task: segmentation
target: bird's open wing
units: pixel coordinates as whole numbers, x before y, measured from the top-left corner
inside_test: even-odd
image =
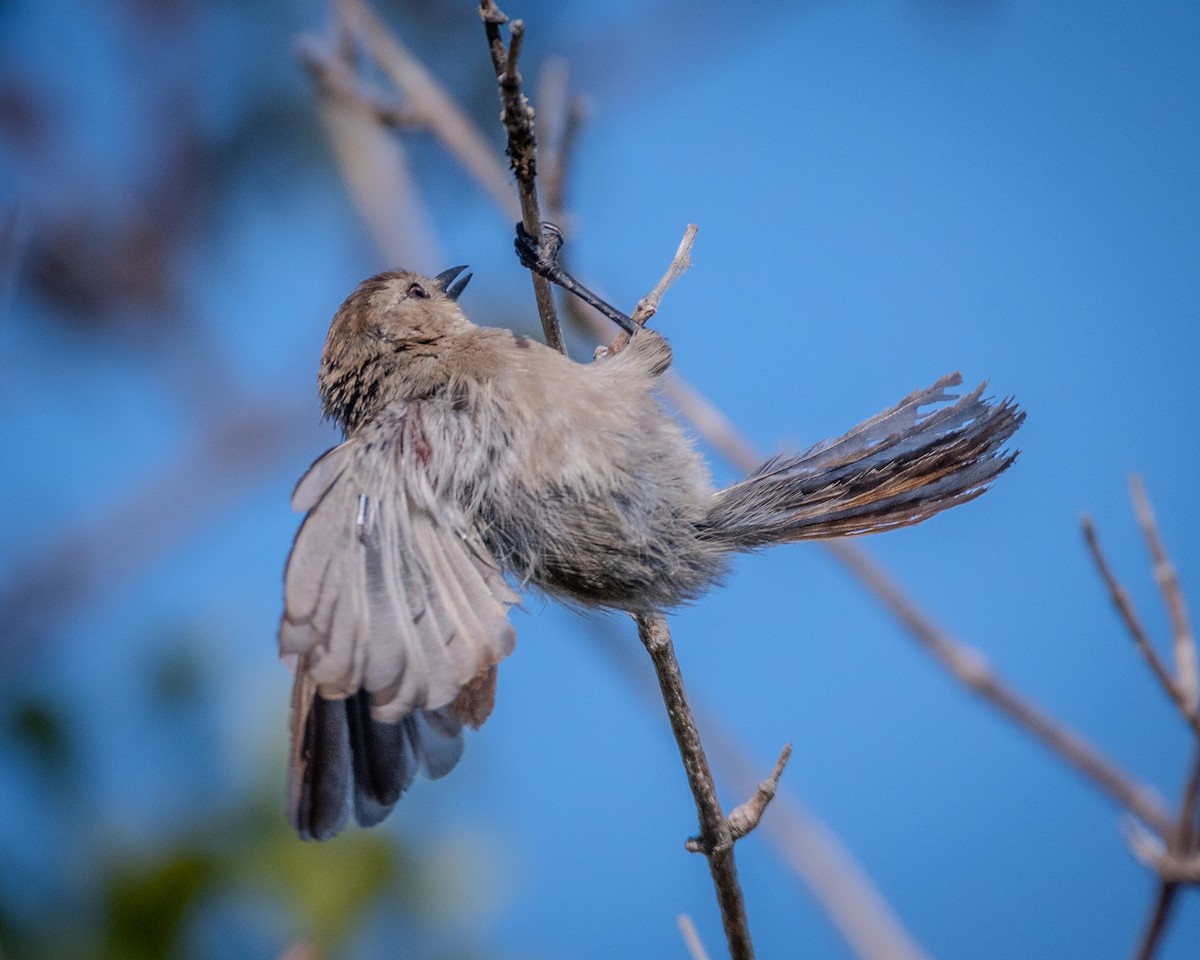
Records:
[[[451,770],[462,752],[462,725],[479,726],[490,712],[495,686],[495,665],[511,651],[515,637],[506,612],[518,600],[461,510],[436,489],[428,470],[431,450],[417,405],[396,405],[317,461],[296,487],[292,506],[308,512],[293,546],[285,576],[285,608],[279,636],[281,654],[295,661],[289,801],[290,820],[303,837],[323,839],[339,831],[349,815],[351,797],[357,821],[365,826],[382,820],[419,771],[435,778]]]
[[[279,636],[281,654],[299,656],[318,693],[327,699],[341,699],[365,689],[371,696],[373,718],[383,722],[396,721],[417,709],[435,709],[448,705],[473,678],[511,652],[515,636],[506,612],[518,600],[459,507],[437,492],[427,470],[430,449],[417,405],[396,405],[318,460],[295,488],[293,507],[308,512],[292,547],[285,576],[285,608]]]

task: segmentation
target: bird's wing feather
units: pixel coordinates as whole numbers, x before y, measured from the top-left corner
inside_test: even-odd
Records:
[[[436,487],[428,471],[430,440],[423,429],[419,405],[396,404],[316,462],[296,488],[292,503],[308,512],[294,542],[285,575],[285,608],[279,636],[281,654],[299,656],[299,663],[324,699],[343,699],[364,690],[370,694],[373,720],[392,723],[416,710],[436,710],[451,703],[474,677],[509,654],[515,637],[506,612],[517,599],[461,509]]]

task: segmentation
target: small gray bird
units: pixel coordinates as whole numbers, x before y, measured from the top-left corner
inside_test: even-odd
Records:
[[[981,387],[956,399],[946,391],[962,381],[953,373],[853,429],[797,455],[773,458],[741,482],[717,491],[693,443],[659,401],[656,387],[672,358],[664,338],[635,326],[624,349],[583,365],[510,330],[474,326],[455,302],[470,276],[457,267],[429,279],[400,269],[366,279],[335,313],[322,357],[319,385],[325,413],[342,427],[346,440],[318,459],[296,487],[292,506],[307,513],[288,559],[279,649],[295,665],[288,808],[292,824],[304,839],[327,839],[345,826],[351,808],[359,825],[374,825],[386,816],[419,771],[434,779],[450,772],[463,752],[462,728],[480,726],[493,709],[497,664],[513,650],[514,632],[506,614],[518,598],[510,582],[590,607],[649,613],[695,600],[722,578],[732,554],[782,542],[863,534],[909,525],[979,495],[1016,457],[1002,448],[1024,418],[1013,402],[984,400]]]

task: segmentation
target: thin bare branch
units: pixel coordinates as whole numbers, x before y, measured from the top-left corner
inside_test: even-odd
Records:
[[[1163,881],[1159,884],[1145,931],[1133,955],[1136,960],[1152,960],[1166,928],[1167,922],[1176,900],[1179,887],[1175,883]]]
[[[1115,579],[1101,551],[1092,523],[1085,519],[1084,524],[1089,546],[1108,589],[1132,636],[1158,679],[1197,733],[1195,692],[1195,648],[1182,589],[1166,551],[1155,517],[1139,477],[1131,478],[1131,499],[1154,565],[1154,573],[1172,620],[1178,676],[1170,677],[1152,649],[1126,591]],[[1176,829],[1163,840],[1152,836],[1135,824],[1127,824],[1124,831],[1134,856],[1157,873],[1159,881],[1151,911],[1135,953],[1137,960],[1151,960],[1160,946],[1182,885],[1200,883],[1200,847],[1197,843],[1197,819],[1200,814],[1200,748],[1198,744],[1184,789]]]
[[[546,212],[546,219],[560,226],[566,233],[570,234],[570,223],[566,208],[566,191],[568,172],[579,130],[586,115],[586,103],[582,97],[569,95],[568,70],[565,60],[550,57],[540,72],[537,93],[537,129],[539,140],[539,153],[540,189]]]
[[[1161,840],[1146,830],[1134,821],[1130,820],[1123,823],[1123,830],[1128,844],[1135,857],[1145,866],[1156,873],[1166,882],[1200,885],[1200,853],[1195,852],[1185,855],[1178,855],[1169,851]]]
[[[731,826],[722,811],[711,772],[687,698],[666,619],[656,616],[634,616],[640,638],[651,657],[697,810],[700,826],[700,848],[708,860],[732,960],[750,960],[754,956],[741,888],[737,878]]]
[[[1162,837],[1170,836],[1173,826],[1169,815],[1152,790],[1124,771],[1078,734],[1027,700],[1003,682],[990,667],[981,653],[953,638],[934,624],[867,553],[838,540],[825,544],[884,605],[929,654],[965,687],[980,696],[1030,733],[1052,752],[1090,780]]]
[[[1112,602],[1122,619],[1136,647],[1146,661],[1154,675],[1170,699],[1175,703],[1186,722],[1200,736],[1200,718],[1195,709],[1190,708],[1185,695],[1168,671],[1155,650],[1126,589],[1116,578],[1100,546],[1094,523],[1087,517],[1083,517],[1081,523],[1087,545],[1098,571],[1108,590]]]
[[[760,783],[750,798],[732,811],[727,818],[730,828],[732,840],[736,842],[757,827],[766,808],[776,794],[781,776],[792,753],[792,746],[789,742],[782,750],[770,775]],[[702,852],[701,842],[699,838],[694,838],[685,845],[690,852]]]
[[[1126,834],[1135,855],[1158,873],[1160,879],[1150,916],[1135,955],[1140,960],[1151,960],[1161,942],[1171,915],[1178,902],[1178,891],[1183,883],[1200,884],[1200,850],[1197,846],[1196,820],[1200,807],[1200,748],[1198,746],[1184,790],[1177,830],[1165,845],[1139,831],[1127,829]]]
[[[650,292],[639,300],[631,319],[637,326],[643,326],[656,313],[662,298],[667,290],[692,264],[690,253],[698,228],[695,224],[688,224],[678,248],[666,272]],[[587,310],[587,320],[599,338],[609,323],[598,311],[578,298],[572,297],[571,304],[578,303]],[[620,352],[629,341],[629,334],[621,331],[608,347],[599,349],[598,354]]]
[[[1174,564],[1170,560],[1141,477],[1133,476],[1130,480],[1131,496],[1137,518],[1152,558],[1154,575],[1164,599],[1172,625],[1173,645],[1176,669],[1174,679],[1187,715],[1196,716],[1200,700],[1200,676],[1198,672],[1196,643],[1191,627],[1187,606]]]
[[[709,956],[705,949],[693,922],[688,914],[680,914],[677,920],[681,935],[687,947],[692,960],[709,960]]]
[[[813,895],[855,956],[867,960],[929,960],[928,955],[896,915],[872,879],[829,827],[790,792],[782,788],[773,803],[771,815],[760,826],[773,848]],[[718,769],[739,760],[724,758],[720,739],[712,738],[712,729],[706,721],[705,727]]]
[[[667,271],[651,291],[639,301],[632,315],[632,319],[640,326],[645,324],[656,314],[662,298],[667,290],[692,264],[691,251],[698,229],[697,225],[688,223],[684,235]]]
[[[296,55],[310,76],[319,94],[325,97],[351,102],[370,115],[375,122],[383,126],[403,130],[428,128],[431,124],[424,116],[389,99],[379,92],[369,89],[360,82],[344,59],[332,53],[324,42],[313,36],[301,36],[296,43]]]
[[[485,137],[423,65],[380,20],[362,0],[340,0],[338,7],[365,44],[370,55],[379,65],[402,96],[407,110],[425,120],[430,131],[449,152],[456,157],[511,220],[521,215],[512,195],[508,175]]]
[[[507,134],[507,153],[517,182],[522,224],[531,237],[541,236],[541,216],[537,193],[536,137],[533,110],[522,90],[522,79],[518,66],[525,25],[519,20],[510,23],[510,44],[506,52],[500,29],[508,20],[492,0],[480,0],[480,10],[498,84],[502,106],[501,119]],[[566,353],[550,283],[545,278],[530,271],[540,319],[547,344],[558,351]]]
[[[782,783],[771,806],[772,814],[761,823],[759,830],[768,838],[772,849],[818,902],[854,956],[867,960],[928,960],[928,956],[897,917],[871,879],[828,826]],[[704,733],[707,754],[724,782],[745,784],[757,775],[745,749],[716,716],[693,703],[693,710]],[[657,685],[651,682],[640,658],[633,657],[633,647],[606,633],[596,643],[597,650],[612,661],[633,688],[653,706],[660,702]]]

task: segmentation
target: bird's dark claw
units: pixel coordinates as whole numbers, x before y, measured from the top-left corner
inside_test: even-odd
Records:
[[[638,329],[630,317],[601,299],[580,284],[561,266],[558,259],[563,243],[563,235],[559,226],[544,220],[540,225],[541,231],[540,237],[535,238],[526,231],[522,223],[516,223],[515,249],[523,266],[578,297],[598,310],[631,335]]]
[[[556,281],[561,271],[558,262],[558,256],[563,244],[563,235],[559,226],[544,220],[541,224],[541,236],[535,239],[519,221],[516,225],[515,249],[522,265],[549,280]]]

